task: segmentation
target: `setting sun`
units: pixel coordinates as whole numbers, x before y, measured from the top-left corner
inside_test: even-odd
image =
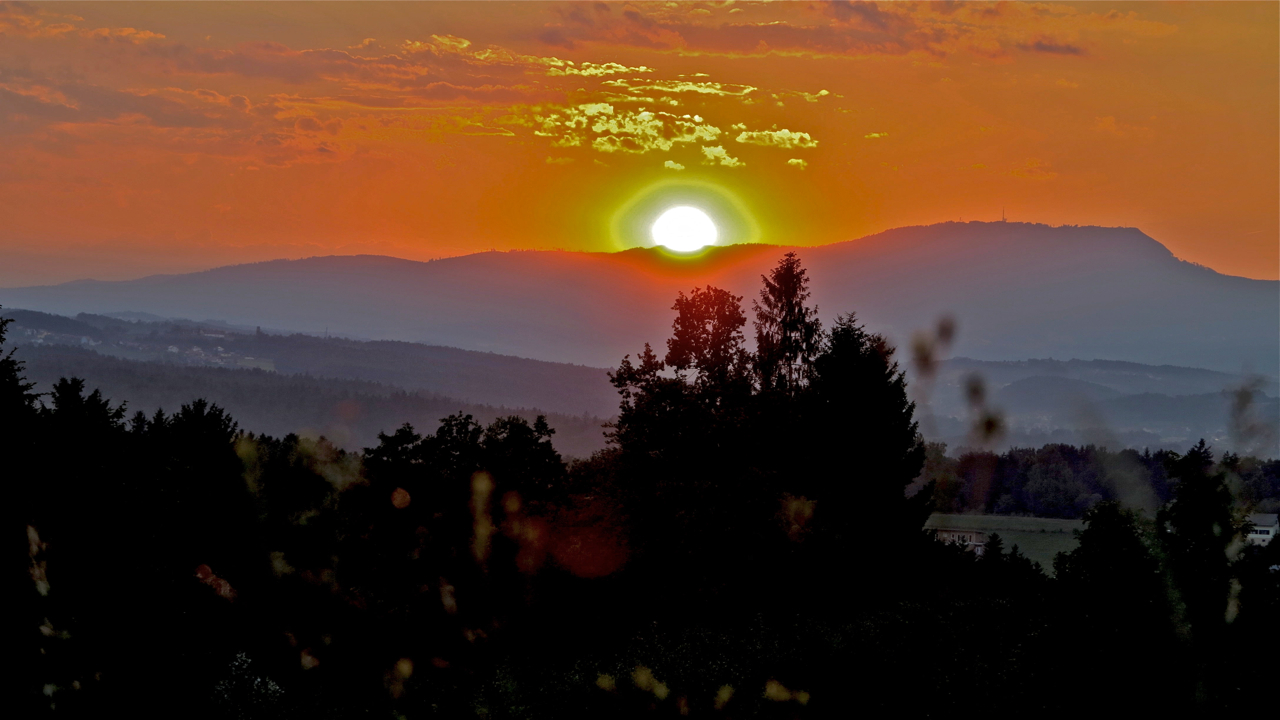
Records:
[[[715,243],[718,237],[718,231],[712,219],[700,209],[687,206],[678,206],[665,211],[655,222],[652,227],[652,236],[655,243],[677,252],[692,252]]]

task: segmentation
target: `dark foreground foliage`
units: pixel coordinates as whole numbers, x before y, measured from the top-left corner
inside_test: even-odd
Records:
[[[742,299],[709,287],[678,298],[675,331],[661,360],[650,347],[613,373],[623,400],[609,450],[569,465],[553,450],[546,422],[504,417],[484,426],[459,413],[426,437],[404,425],[361,454],[345,453],[323,440],[246,434],[222,409],[196,400],[172,414],[132,415],[71,379],[40,399],[8,356],[0,360],[9,561],[18,715],[247,718],[330,717],[811,717],[1039,712],[1059,717],[1120,706],[1170,714],[1258,706],[1274,682],[1274,665],[1247,659],[1275,643],[1280,606],[1280,545],[1242,548],[1242,507],[1204,444],[1164,465],[1169,491],[1154,516],[1106,499],[1089,505],[1078,550],[1058,557],[1054,578],[993,536],[981,558],[920,531],[938,493],[936,484],[905,494],[927,459],[890,345],[846,315],[824,330],[809,307],[803,268],[789,255],[768,279],[756,307],[756,353],[744,350]]]

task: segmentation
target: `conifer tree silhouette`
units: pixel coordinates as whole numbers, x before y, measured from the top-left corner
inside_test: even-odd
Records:
[[[761,276],[763,286],[757,300],[753,300],[757,349],[755,367],[761,389],[794,392],[802,385],[822,342],[822,329],[817,307],[805,305],[810,296],[809,279],[796,252],[786,254],[768,276]]]

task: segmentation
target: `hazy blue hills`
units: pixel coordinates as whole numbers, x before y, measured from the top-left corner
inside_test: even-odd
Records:
[[[974,377],[982,379],[985,406],[999,413],[1007,428],[996,447],[1039,446],[1047,442],[1183,450],[1203,437],[1220,450],[1280,456],[1280,402],[1276,379],[1173,366],[1152,366],[1126,362],[1034,360],[1015,362],[993,362],[959,358],[944,362],[932,384],[912,383],[911,392],[918,405],[928,435],[957,447],[973,442],[969,428],[975,415],[966,389]]]
[[[1172,396],[1211,394],[1234,390],[1252,382],[1259,383],[1257,389],[1271,397],[1280,393],[1277,377],[1224,372],[1199,368],[1099,360],[1071,360],[1037,359],[1018,361],[984,361],[958,356],[942,363],[927,398],[916,395],[917,401],[927,399],[937,409],[947,414],[962,413],[968,405],[965,386],[970,376],[980,376],[987,388],[1005,402],[1016,404],[1067,398],[1095,402],[1119,395],[1150,394]],[[913,382],[913,391],[924,390],[920,383]]]
[[[453,348],[392,341],[355,341],[343,338],[235,330],[224,323],[175,320],[160,322],[127,321],[102,315],[82,314],[75,319],[41,312],[5,309],[0,314],[14,319],[9,338],[20,345],[80,345],[117,358],[195,367],[264,369],[284,374],[370,382],[398,389],[434,393],[468,403],[607,417],[617,412],[617,395],[604,369],[535,360]]]
[[[1020,414],[1036,412],[1047,405],[1054,406],[1064,406],[1074,402],[1098,403],[1120,397],[1124,394],[1106,386],[1072,378],[1049,376],[1036,376],[1018,380],[1000,389],[996,399],[1007,412]]]
[[[1157,241],[1132,228],[1056,227],[1018,223],[949,223],[901,228],[854,241],[797,249],[813,280],[813,298],[826,318],[853,310],[873,329],[902,344],[943,315],[955,316],[960,330],[954,353],[982,360],[1019,360],[1030,357],[1071,357],[1201,367],[1233,372],[1250,369],[1274,376],[1280,369],[1280,283],[1227,276],[1176,258]],[[675,292],[710,283],[750,298],[757,294],[760,278],[788,248],[756,245],[713,249],[697,260],[674,260],[656,250],[638,249],[620,253],[490,252],[423,263],[378,256],[326,257],[225,267],[199,273],[116,282],[85,281],[54,286],[0,289],[0,305],[64,314],[134,312],[225,320],[230,323],[381,340],[410,341],[607,368],[648,341],[660,348],[668,335]]]
[[[104,333],[99,327],[77,319],[49,313],[27,310],[6,308],[0,311],[0,316],[12,319],[16,328],[84,338],[96,341],[104,340]]]
[[[498,416],[519,415],[532,422],[541,411],[535,408],[516,408],[472,403],[425,391],[410,391],[374,382],[279,373],[251,367],[220,367],[153,360],[128,360],[99,353],[92,349],[61,344],[23,344],[15,355],[26,363],[25,376],[37,383],[36,391],[47,392],[60,377],[83,377],[88,388],[99,389],[114,402],[127,402],[129,414],[139,410],[150,416],[159,408],[171,413],[196,398],[204,398],[227,409],[244,430],[280,436],[290,433],[313,437],[322,435],[350,450],[377,445],[378,432],[391,432],[408,421],[420,432],[433,432],[441,418],[461,411],[486,424]],[[565,455],[585,457],[604,446],[604,420],[597,416],[545,413],[556,432],[552,443]]]
[[[43,391],[60,377],[77,375],[112,398],[149,413],[159,406],[171,410],[200,396],[230,408],[245,428],[261,432],[324,434],[351,448],[371,445],[378,434],[407,421],[424,430],[434,428],[438,418],[461,410],[485,419],[512,412],[531,418],[540,412],[550,413],[561,451],[582,456],[604,446],[601,422],[616,413],[618,398],[603,369],[419,344],[244,331],[216,321],[140,322],[86,313],[74,318],[23,310],[3,311],[15,320],[8,335]],[[954,358],[943,362],[930,383],[909,372],[910,390],[927,436],[960,447],[972,441],[967,432],[972,415],[965,386],[980,377],[988,404],[1002,415],[1009,429],[999,446],[1094,442],[1113,447],[1165,447],[1182,450],[1203,436],[1221,450],[1238,449],[1276,456],[1280,413],[1276,380],[1195,368],[1110,361],[1052,360],[994,361]],[[1248,407],[1237,408],[1241,388],[1250,387]],[[1244,438],[1240,429],[1251,424],[1262,431]]]

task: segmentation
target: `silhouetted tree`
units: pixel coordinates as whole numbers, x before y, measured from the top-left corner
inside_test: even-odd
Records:
[[[907,397],[905,375],[893,358],[894,349],[883,336],[867,332],[852,313],[838,317],[820,354],[814,359],[810,382],[801,399],[800,426],[813,450],[797,463],[811,492],[805,494],[819,502],[815,517],[847,543],[856,544],[871,536],[884,552],[913,543],[930,510],[931,498],[925,495],[913,500],[905,497],[905,490],[922,469],[927,451],[913,416],[915,405]]]
[[[1102,633],[1132,633],[1144,642],[1150,642],[1152,634],[1163,625],[1168,612],[1159,563],[1148,547],[1147,533],[1137,515],[1112,500],[1091,507],[1084,515],[1085,530],[1077,531],[1079,546],[1069,553],[1059,553],[1054,562],[1055,574],[1065,591],[1073,594],[1095,630]]]
[[[1173,500],[1157,514],[1157,526],[1161,543],[1166,551],[1171,571],[1186,606],[1187,620],[1194,634],[1212,634],[1225,618],[1231,573],[1229,548],[1238,541],[1239,523],[1233,512],[1233,499],[1225,480],[1225,473],[1213,471],[1212,450],[1202,440],[1175,463],[1173,475],[1177,479]]]
[[[1229,611],[1234,559],[1241,545],[1240,537],[1241,521],[1235,516],[1233,497],[1227,485],[1225,472],[1214,470],[1212,450],[1202,440],[1174,463],[1171,474],[1176,480],[1173,500],[1158,512],[1156,520],[1158,535],[1169,573],[1184,611],[1185,628],[1189,632],[1200,681],[1201,701],[1216,702],[1223,691],[1224,673],[1222,643]]]
[[[499,497],[508,492],[516,492],[523,502],[545,502],[555,498],[563,498],[567,473],[566,464],[550,442],[554,432],[547,423],[545,416],[538,416],[533,425],[517,415],[496,419],[486,428],[481,444],[484,455],[484,467],[492,474]]]
[[[0,355],[0,417],[5,422],[4,433],[7,436],[20,430],[22,423],[29,422],[35,410],[38,393],[32,392],[35,385],[23,376],[23,362],[13,357],[16,349],[11,347]],[[4,347],[8,325],[14,321],[10,318],[0,317],[0,348]]]
[[[906,394],[905,377],[892,357],[894,350],[883,337],[866,332],[852,315],[840,317],[829,335],[822,333],[799,259],[792,252],[768,276],[756,307],[757,349],[753,356],[741,350],[739,299],[714,287],[678,297],[667,362],[661,363],[648,345],[635,363],[628,356],[610,376],[623,397],[611,439],[619,449],[623,494],[645,554],[662,559],[663,568],[687,567],[692,585],[742,582],[762,569],[789,562],[817,564],[814,571],[798,571],[813,582],[838,582],[841,575],[815,569],[824,562],[843,564],[856,557],[863,566],[886,567],[881,558],[919,540],[929,497],[908,501],[903,490],[919,474],[925,451]],[[754,389],[739,373],[748,358],[761,384]],[[879,549],[868,558],[855,552],[869,537]],[[681,371],[698,369],[691,382]]]
[[[1168,595],[1158,559],[1149,546],[1155,540],[1150,521],[1112,500],[1096,504],[1084,513],[1085,530],[1076,532],[1080,543],[1071,553],[1059,553],[1053,562],[1061,593],[1059,601],[1067,611],[1058,629],[1068,650],[1064,655],[1064,674],[1073,682],[1093,687],[1089,697],[1127,697],[1140,687],[1153,707],[1175,710],[1189,700],[1181,650],[1176,645]],[[1083,707],[1093,703],[1089,698],[1074,698]],[[1145,660],[1134,663],[1134,654],[1139,648]]]
[[[761,389],[793,392],[803,384],[822,343],[822,329],[816,308],[806,304],[810,296],[808,276],[797,255],[793,252],[787,254],[767,276],[762,276],[763,285],[758,300],[754,300],[756,343],[755,369]]]
[[[694,288],[688,296],[680,292],[673,307],[677,312],[672,335],[667,342],[668,352],[664,360],[665,365],[680,373],[693,368],[696,372],[695,383],[718,393],[729,392],[728,384],[745,382],[749,359],[743,345],[742,328],[745,324],[745,318],[740,305],[742,298],[721,289],[709,286],[704,289]]]

